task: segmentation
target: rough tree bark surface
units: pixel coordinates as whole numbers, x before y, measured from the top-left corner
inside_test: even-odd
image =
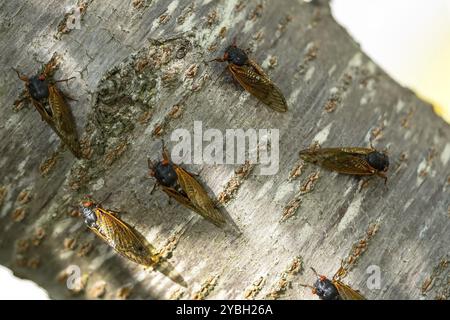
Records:
[[[0,263],[13,270],[17,276],[30,279],[45,288],[52,298],[225,298],[270,299],[313,298],[310,290],[299,285],[315,281],[309,266],[331,277],[343,258],[349,271],[345,281],[372,299],[429,299],[449,297],[449,256],[450,127],[434,114],[430,106],[399,85],[371,61],[345,31],[332,19],[327,2],[279,1],[107,1],[4,1],[1,5],[1,110]],[[162,137],[170,147],[170,133],[176,128],[193,129],[193,120],[203,121],[203,128],[280,128],[280,170],[275,176],[258,176],[258,166],[222,165],[187,165],[222,203],[223,208],[241,231],[221,230],[170,200],[159,188],[151,193],[155,181],[147,176],[147,157],[159,159]],[[185,289],[155,271],[148,271],[120,257],[91,233],[73,208],[86,193],[98,199],[113,193],[103,206],[122,211],[122,218],[140,230],[158,249],[162,250],[188,283]],[[76,100],[70,102],[82,140],[85,159],[76,161],[32,106],[13,108],[13,102],[22,94],[23,84],[9,67],[13,66],[31,76],[56,52],[61,57],[57,78],[77,77],[61,88]],[[297,152],[317,141],[322,146],[368,146],[370,138],[378,149],[387,148],[391,161],[387,189],[380,178],[364,181],[300,163]],[[260,104],[231,81],[222,64],[204,62],[220,55],[236,35],[239,46],[252,50],[251,56],[261,64],[286,95],[290,111],[281,115]],[[70,291],[65,284],[72,264],[80,267],[83,282]],[[380,289],[366,287],[369,266],[379,266],[381,273]],[[80,29],[71,29],[73,15],[65,13],[70,6],[81,7]]]

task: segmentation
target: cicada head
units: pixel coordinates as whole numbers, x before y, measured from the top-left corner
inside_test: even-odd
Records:
[[[177,182],[178,178],[173,166],[172,163],[163,160],[163,161],[158,162],[154,168],[154,175],[158,182],[160,183],[164,186],[169,187],[174,186]]]
[[[338,300],[340,296],[338,291],[332,281],[323,276],[319,276],[318,280],[314,283],[314,293],[318,295],[320,299],[327,300]]]
[[[227,47],[224,54],[223,60],[224,60],[239,66],[245,65],[248,61],[248,57],[244,50],[241,49],[234,45],[230,45],[232,46]]]
[[[85,201],[83,201],[80,207],[80,209],[84,217],[85,221],[86,224],[90,227],[95,227],[96,225],[97,220],[97,216],[94,211],[95,205],[93,201],[89,200]]]
[[[30,78],[27,84],[28,89],[29,93],[33,99],[38,100],[44,99],[49,97],[49,91],[48,86],[49,84],[45,76],[41,75],[37,75]]]
[[[171,162],[165,152],[163,152],[164,159],[154,164],[152,162],[149,158],[148,164],[150,171],[150,175],[154,177],[160,184],[166,187],[172,187],[176,185],[178,180],[178,177],[173,164]]]
[[[388,170],[389,166],[389,159],[387,155],[383,153],[377,151],[373,151],[367,155],[367,160],[370,165],[371,166],[375,169],[381,172],[385,172]]]

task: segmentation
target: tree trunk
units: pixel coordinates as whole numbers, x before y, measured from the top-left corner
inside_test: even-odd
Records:
[[[362,53],[357,43],[332,19],[327,1],[171,1],[92,1],[4,1],[0,4],[3,82],[1,86],[2,122],[0,129],[2,145],[0,200],[0,263],[13,270],[17,276],[33,280],[48,291],[51,298],[218,298],[293,299],[314,298],[310,291],[299,284],[311,284],[316,280],[309,266],[331,277],[343,261],[349,272],[344,281],[371,299],[421,299],[448,298],[450,294],[448,259],[449,249],[450,127],[434,114],[431,107],[394,81]],[[171,147],[170,134],[176,127],[193,131],[194,121],[202,121],[204,129],[251,128],[274,128],[280,130],[280,167],[276,175],[259,175],[258,165],[186,165],[221,203],[240,233],[218,228],[171,200],[158,187],[151,193],[155,180],[147,176],[147,158],[161,159],[161,138]],[[156,271],[149,271],[122,258],[88,230],[74,208],[86,193],[100,199],[112,193],[103,206],[120,211],[123,219],[141,231],[154,246],[162,250],[189,285],[185,289]],[[59,87],[77,101],[70,101],[86,159],[76,160],[31,105],[19,110],[12,105],[24,88],[11,66],[30,76],[35,73],[55,52],[61,57],[57,79],[77,77]],[[318,141],[322,147],[368,146],[370,138],[377,149],[387,148],[391,164],[386,188],[381,179],[360,179],[334,173],[300,162],[297,152]],[[290,109],[285,114],[272,111],[233,83],[223,64],[205,62],[221,55],[235,36],[239,47],[251,49],[251,57],[263,67],[285,95]],[[83,282],[69,291],[66,281],[74,265],[81,269]],[[365,284],[378,266],[381,273],[379,289]]]

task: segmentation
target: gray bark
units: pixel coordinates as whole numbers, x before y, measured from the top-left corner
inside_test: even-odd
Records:
[[[420,299],[449,298],[449,257],[450,127],[433,113],[432,108],[377,67],[332,17],[326,1],[309,4],[302,1],[108,1],[3,1],[1,5],[1,104],[0,263],[13,270],[17,276],[33,280],[46,289],[52,298],[269,298],[314,298],[308,289],[299,285],[315,281],[309,266],[331,277],[344,258],[350,274],[343,280],[371,299]],[[221,230],[171,200],[159,188],[150,193],[155,181],[147,176],[147,157],[159,159],[162,137],[170,147],[169,134],[176,128],[193,129],[193,121],[203,121],[203,128],[280,128],[280,171],[274,176],[260,176],[257,166],[242,174],[235,165],[187,165],[221,202],[241,233]],[[92,234],[72,209],[86,193],[100,199],[112,192],[104,206],[124,212],[121,217],[142,232],[152,244],[165,253],[190,286],[184,289],[156,271],[148,271],[120,257]],[[31,106],[16,110],[13,106],[24,86],[9,67],[13,66],[30,76],[56,52],[62,57],[57,79],[76,76],[76,80],[59,86],[78,101],[70,101],[87,159],[76,160]],[[361,180],[300,163],[297,152],[317,141],[323,146],[368,146],[371,137],[376,148],[387,148],[391,162],[387,189],[381,179]],[[287,97],[289,112],[280,115],[262,105],[232,82],[223,64],[204,62],[220,55],[235,35],[240,46],[252,50],[251,57],[263,66]],[[67,289],[64,273],[70,265],[80,266],[85,284],[78,290]],[[80,29],[70,29],[71,16],[63,14],[70,5],[84,5]],[[381,289],[371,289],[366,286],[369,265],[381,268]]]

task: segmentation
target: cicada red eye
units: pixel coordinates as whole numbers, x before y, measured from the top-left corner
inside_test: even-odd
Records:
[[[82,206],[86,208],[93,206],[93,202],[91,201],[84,201],[83,203],[82,201]]]

